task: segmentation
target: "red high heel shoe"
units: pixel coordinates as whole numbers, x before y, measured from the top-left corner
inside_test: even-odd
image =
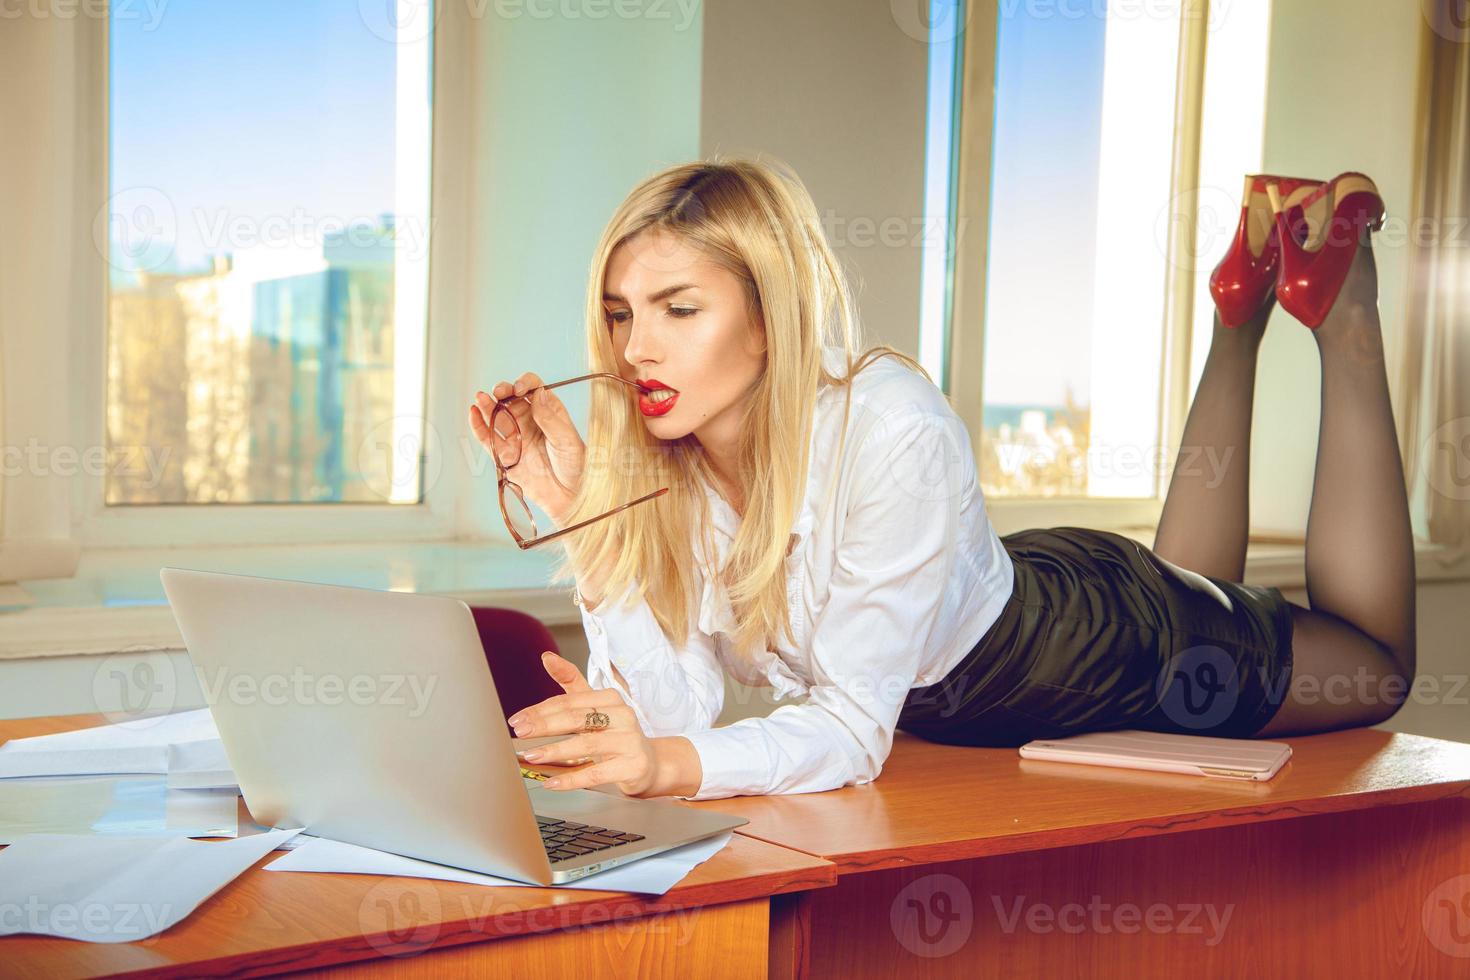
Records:
[[[1268,194],[1268,187],[1275,185],[1288,211],[1296,207],[1295,219],[1290,222],[1300,237],[1305,231],[1297,205],[1321,186],[1322,181],[1269,175],[1247,175],[1245,182],[1241,215],[1234,239],[1227,253],[1211,274],[1209,288],[1223,325],[1233,329],[1249,321],[1269,299],[1277,284],[1281,251],[1273,207]]]
[[[1322,186],[1300,204],[1309,230],[1304,239],[1287,242],[1283,245],[1276,294],[1281,306],[1310,328],[1316,329],[1326,318],[1336,300],[1361,243],[1365,243],[1372,232],[1381,230],[1385,216],[1384,204],[1374,182],[1363,174],[1351,172],[1342,174]],[[1290,219],[1280,193],[1268,188],[1280,233]]]

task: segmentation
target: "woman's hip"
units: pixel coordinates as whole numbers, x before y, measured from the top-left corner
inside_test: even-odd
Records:
[[[910,691],[898,726],[931,740],[978,745],[1018,745],[1035,738],[1052,738],[1089,731],[1131,727],[1246,738],[1264,725],[1279,705],[1290,677],[1291,612],[1279,590],[1230,583],[1177,568],[1131,539],[1111,532],[1073,527],[1018,531],[1001,539],[1016,567],[1012,594],[984,638],[938,683]]]

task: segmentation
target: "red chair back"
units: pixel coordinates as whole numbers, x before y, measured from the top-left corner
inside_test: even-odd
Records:
[[[508,717],[524,708],[563,693],[562,688],[544,670],[541,659],[542,652],[559,650],[548,628],[536,618],[518,610],[488,607],[472,607],[472,612],[504,713]]]

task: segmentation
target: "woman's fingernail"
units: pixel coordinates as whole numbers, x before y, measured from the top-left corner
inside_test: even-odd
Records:
[[[524,718],[518,714],[507,719],[507,722],[513,726],[521,724]]]
[[[548,788],[555,789],[561,787],[561,780],[557,777],[552,777],[546,781],[543,785]]]
[[[522,758],[528,761],[537,761],[545,754],[540,750],[531,750],[522,754]]]
[[[523,737],[529,729],[524,724],[516,724],[512,726],[514,732],[517,737]]]

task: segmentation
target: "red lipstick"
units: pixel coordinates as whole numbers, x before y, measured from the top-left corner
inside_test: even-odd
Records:
[[[649,379],[638,382],[645,390],[639,394],[638,402],[641,413],[646,417],[657,417],[665,415],[672,410],[679,396],[678,392],[656,379]],[[673,394],[661,400],[655,401],[650,398],[650,393],[656,391],[671,391]]]

